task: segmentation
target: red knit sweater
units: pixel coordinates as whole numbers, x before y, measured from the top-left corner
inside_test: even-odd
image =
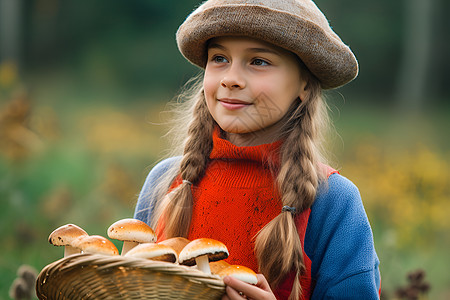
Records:
[[[279,165],[279,150],[281,142],[248,147],[238,147],[219,137],[219,130],[215,130],[213,138],[213,149],[210,156],[211,160],[203,178],[192,187],[194,200],[193,215],[188,236],[190,240],[203,237],[208,237],[222,241],[227,246],[230,255],[227,262],[246,266],[258,272],[257,263],[254,252],[254,237],[265,225],[281,212],[282,205],[275,187],[275,178],[273,173]],[[309,299],[311,292],[311,261],[303,251],[307,272],[301,279],[303,299]],[[293,271],[274,292],[278,299],[287,299],[291,291],[294,278]],[[296,218],[297,225],[302,245],[303,243],[310,210],[306,210]],[[157,227],[158,240],[164,239],[161,225]]]

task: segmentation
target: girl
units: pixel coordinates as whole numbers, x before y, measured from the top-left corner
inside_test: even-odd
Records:
[[[326,107],[321,97],[322,90],[339,87],[354,79],[358,72],[358,64],[352,52],[331,29],[325,17],[311,0],[208,0],[197,8],[180,27],[177,33],[177,43],[182,54],[192,63],[205,69],[203,76],[183,100],[182,119],[177,119],[177,127],[187,131],[174,143],[183,147],[180,153],[160,162],[150,173],[143,187],[135,211],[135,217],[156,228],[159,240],[181,235],[190,239],[209,237],[224,242],[230,251],[228,263],[244,265],[258,271],[258,285],[252,286],[230,277],[223,278],[227,285],[225,299],[378,299],[380,279],[372,234],[358,191],[351,182],[326,165],[321,146],[327,126]]]

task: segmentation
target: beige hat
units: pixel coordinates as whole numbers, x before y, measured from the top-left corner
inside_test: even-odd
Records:
[[[206,47],[208,39],[221,36],[248,36],[268,42],[286,49],[298,55],[308,68],[319,80],[324,89],[336,88],[353,80],[358,75],[358,63],[353,53],[332,30],[325,16],[311,0],[208,0],[191,13],[179,28],[176,35],[178,47],[185,58],[195,65],[204,68],[206,63]]]

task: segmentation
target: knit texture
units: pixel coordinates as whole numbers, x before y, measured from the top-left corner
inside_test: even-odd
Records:
[[[309,272],[301,279],[305,300],[311,292],[310,300],[325,299],[379,299],[380,284],[379,261],[375,251],[372,233],[358,190],[352,182],[339,174],[331,174],[326,185],[321,185],[312,208],[299,216],[296,222],[301,241],[304,245],[304,255],[306,267]],[[245,148],[236,147],[215,135],[214,142],[213,161],[207,174],[209,185],[192,186],[196,197],[209,197],[211,204],[200,200],[201,206],[194,207],[195,218],[189,238],[212,234],[208,237],[219,239],[223,237],[230,252],[229,262],[235,262],[251,267],[256,271],[252,238],[257,229],[255,224],[262,226],[281,211],[281,205],[271,193],[275,192],[272,174],[264,161],[269,158],[276,162],[277,155],[266,155],[279,147],[278,143]],[[150,172],[142,189],[135,211],[134,217],[149,224],[153,215],[155,198],[153,191],[161,176],[171,167],[179,164],[181,157],[172,157],[160,163]],[[277,299],[287,299],[294,279],[291,273],[275,292]],[[229,196],[235,190],[241,190],[241,199]],[[241,251],[234,245],[239,245],[247,249]],[[249,176],[242,176],[238,170],[242,170]],[[261,173],[250,174],[252,169]],[[252,189],[246,184],[256,184]],[[232,224],[237,224],[237,228],[230,228]],[[252,225],[247,224],[250,220],[256,223]],[[221,171],[229,175],[218,175]],[[257,195],[250,202],[251,195]],[[241,216],[240,221],[234,216]],[[309,291],[308,286],[315,287]],[[269,186],[264,188],[263,182]],[[227,198],[234,198],[228,202]],[[270,214],[270,218],[263,215]],[[212,218],[207,221],[206,216]],[[250,234],[247,230],[254,230]]]
[[[206,174],[197,186],[193,188],[195,201],[191,226],[188,239],[193,239],[203,237],[211,237],[222,241],[227,245],[230,255],[228,261],[233,264],[242,264],[256,271],[258,270],[256,260],[253,252],[254,246],[253,239],[259,230],[281,212],[281,201],[274,191],[274,178],[268,166],[262,163],[266,153],[277,150],[277,144],[268,144],[251,147],[237,147],[225,140],[218,138],[216,134],[213,139],[213,150],[210,157],[212,160],[208,167]]]
[[[344,85],[355,78],[358,73],[358,62],[350,49],[331,28],[326,18],[312,0],[210,0],[205,2],[192,13],[179,28],[177,32],[177,43],[181,53],[192,63],[203,68],[206,64],[207,44],[208,40],[214,37],[227,36],[247,36],[265,41],[288,50],[298,55],[308,68],[319,80],[325,89],[334,88]]]
[[[243,265],[252,269],[258,271],[257,261],[254,253],[254,238],[261,229],[276,216],[281,213],[282,205],[275,187],[274,169],[279,163],[279,150],[281,142],[248,147],[238,147],[219,137],[219,130],[215,130],[213,137],[213,149],[210,156],[211,161],[208,166],[205,176],[197,184],[192,187],[194,200],[193,215],[188,236],[190,240],[206,237],[222,241],[227,247],[229,251],[228,263]],[[292,272],[275,292],[279,299],[287,299],[291,291],[295,273]],[[307,270],[301,281],[304,299],[309,299],[311,284],[310,268],[311,262],[304,252]],[[296,219],[300,237],[303,245],[310,210],[306,210]],[[156,230],[159,240],[164,239],[163,232],[164,223],[160,222]],[[180,183],[178,179],[174,186]]]

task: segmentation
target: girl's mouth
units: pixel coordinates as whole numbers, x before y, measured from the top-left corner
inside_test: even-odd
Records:
[[[227,109],[232,110],[236,110],[250,105],[252,104],[238,99],[225,98],[218,99],[218,100],[221,104],[221,105]]]

